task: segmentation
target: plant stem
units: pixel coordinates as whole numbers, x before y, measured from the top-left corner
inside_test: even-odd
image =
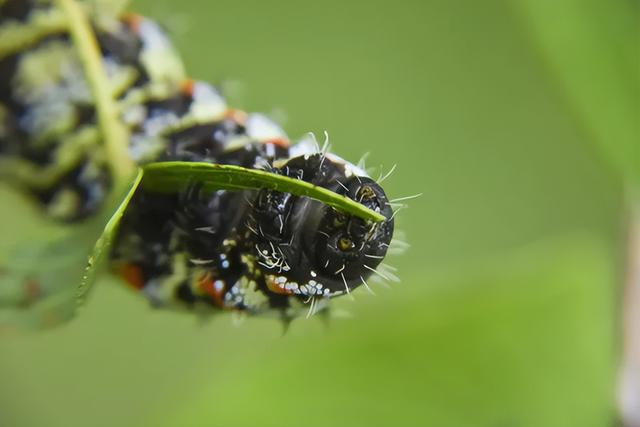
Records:
[[[628,233],[628,256],[626,282],[623,297],[623,355],[619,373],[618,396],[618,401],[621,417],[624,425],[629,427],[640,426],[640,288],[640,198],[638,192],[630,193],[630,209]]]
[[[103,138],[108,165],[112,173],[116,188],[120,188],[130,182],[135,170],[136,166],[129,156],[128,149],[128,131],[120,122],[115,103],[112,97],[105,71],[103,67],[99,48],[92,29],[85,13],[75,0],[57,0],[58,4],[68,17],[70,34],[75,45],[85,72],[85,75],[94,98],[99,127]]]

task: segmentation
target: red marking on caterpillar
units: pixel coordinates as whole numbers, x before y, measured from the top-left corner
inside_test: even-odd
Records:
[[[236,123],[243,125],[246,123],[248,117],[247,113],[241,110],[237,109],[231,109],[231,108],[226,111],[225,116],[227,118],[235,122]]]
[[[290,290],[288,290],[283,287],[283,285],[276,282],[276,277],[271,275],[267,275],[265,278],[265,281],[268,289],[272,292],[276,294],[283,295],[291,295],[294,293]]]
[[[136,290],[141,290],[144,286],[145,282],[143,273],[140,267],[132,263],[124,263],[117,268],[117,274],[129,285]]]
[[[198,290],[207,295],[211,298],[215,305],[222,308],[224,304],[224,296],[226,288],[225,283],[220,280],[215,280],[210,272],[206,272],[201,274],[197,281]]]
[[[265,144],[271,144],[281,148],[288,148],[290,144],[288,139],[284,138],[274,138],[266,141],[265,140]]]
[[[122,15],[122,21],[126,23],[132,31],[136,34],[138,34],[140,30],[140,26],[145,17],[134,13],[129,12]]]
[[[195,88],[195,81],[191,79],[187,79],[183,81],[182,81],[180,85],[180,91],[184,96],[193,97]]]

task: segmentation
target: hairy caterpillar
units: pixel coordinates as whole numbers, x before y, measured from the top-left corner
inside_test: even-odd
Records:
[[[317,201],[272,190],[248,191],[222,191],[206,194],[198,181],[179,194],[159,194],[140,190],[133,199],[122,222],[112,254],[112,267],[133,287],[140,290],[153,305],[209,311],[237,310],[253,314],[275,313],[287,319],[307,310],[311,314],[325,307],[329,298],[345,294],[365,283],[385,256],[393,235],[393,210],[383,190],[364,170],[322,149],[309,138],[292,145],[284,132],[267,117],[229,108],[221,94],[210,84],[189,79],[175,50],[159,26],[149,19],[131,14],[114,15],[94,15],[92,22],[121,120],[130,129],[129,154],[138,164],[175,160],[206,162],[264,169],[332,190],[383,214],[387,219],[379,224],[344,214]],[[102,205],[113,183],[101,147],[93,98],[66,27],[65,18],[54,2],[43,0],[0,0],[0,175],[34,198],[52,220],[73,224],[93,215]]]

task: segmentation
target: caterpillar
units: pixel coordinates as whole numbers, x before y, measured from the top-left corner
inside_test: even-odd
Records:
[[[314,184],[346,196],[385,216],[386,220],[378,223],[351,216],[311,199],[269,189],[205,192],[201,183],[195,181],[185,190],[171,195],[138,190],[127,209],[111,252],[112,269],[155,306],[203,312],[236,311],[251,314],[275,314],[285,319],[325,310],[330,298],[347,294],[366,283],[386,256],[394,231],[394,213],[382,187],[362,169],[321,147],[308,137],[293,144],[278,125],[262,114],[248,113],[229,107],[219,90],[210,84],[188,78],[180,58],[163,30],[153,21],[137,14],[93,14],[91,21],[120,118],[130,131],[129,155],[138,164],[176,160],[204,162],[258,168]],[[61,10],[50,0],[0,0],[0,176],[34,200],[49,219],[68,224],[80,223],[97,214],[113,184],[101,146],[94,101]]]

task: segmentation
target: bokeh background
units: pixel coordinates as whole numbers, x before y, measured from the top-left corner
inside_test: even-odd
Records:
[[[236,106],[275,115],[292,137],[328,130],[334,151],[353,162],[369,151],[368,166],[385,170],[398,164],[385,186],[391,198],[423,193],[398,214],[397,224],[412,248],[389,259],[403,282],[374,288],[377,297],[359,289],[353,297],[334,301],[338,317],[326,324],[317,319],[297,320],[285,335],[277,320],[254,318],[237,325],[229,315],[204,324],[188,314],[156,311],[113,279],[100,280],[79,317],[53,330],[24,333],[8,331],[0,337],[0,426],[429,426],[544,427],[617,425],[615,385],[621,345],[620,312],[625,253],[625,181],[630,179],[639,136],[639,2],[630,0],[608,1],[374,1],[138,0],[130,8],[159,20],[172,34],[193,77],[220,83]],[[3,240],[32,238],[29,214],[7,189],[0,192]]]

